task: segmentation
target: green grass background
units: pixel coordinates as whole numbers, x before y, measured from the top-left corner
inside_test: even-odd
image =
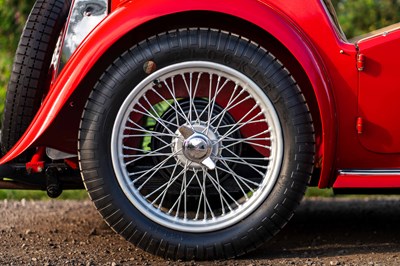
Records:
[[[25,190],[0,190],[0,200],[19,200],[23,199],[38,200],[50,200],[45,191]],[[56,198],[63,200],[63,199],[80,200],[88,199],[89,198],[87,194],[86,190],[67,190],[62,193],[60,197]]]

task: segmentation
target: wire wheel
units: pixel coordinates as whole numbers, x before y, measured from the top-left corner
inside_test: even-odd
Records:
[[[295,80],[281,62],[259,45],[235,34],[215,29],[189,28],[160,33],[140,42],[123,52],[105,71],[90,94],[83,113],[79,132],[78,153],[84,183],[95,206],[110,227],[136,246],[161,257],[186,260],[231,258],[249,252],[270,239],[288,222],[301,200],[313,169],[315,146],[313,122],[305,98]]]
[[[189,61],[182,63],[177,63],[155,71],[134,87],[119,109],[112,131],[111,146],[111,158],[118,182],[126,196],[137,209],[154,222],[169,228],[186,232],[209,232],[225,228],[237,223],[250,214],[266,199],[277,180],[281,166],[283,154],[283,140],[280,123],[274,106],[259,86],[246,76],[234,69],[217,63],[204,61]]]

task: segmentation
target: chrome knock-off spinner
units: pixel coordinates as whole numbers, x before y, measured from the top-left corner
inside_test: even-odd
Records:
[[[218,138],[216,133],[209,129],[208,131],[206,125],[195,125],[191,126],[183,125],[178,129],[177,133],[177,137],[173,139],[174,144],[173,147],[173,151],[177,151],[182,150],[182,153],[178,153],[176,156],[177,161],[183,166],[190,165],[189,169],[199,169],[205,167],[211,170],[215,169],[215,163],[211,156],[214,155],[214,158],[219,152],[219,146],[217,142]],[[207,134],[201,133],[206,132]]]

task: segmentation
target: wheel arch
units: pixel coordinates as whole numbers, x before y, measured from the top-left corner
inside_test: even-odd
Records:
[[[243,15],[238,8],[234,9],[220,4],[217,8],[213,4],[206,9],[201,7],[212,1],[202,1],[197,7],[183,1],[179,10],[164,7],[163,15],[159,9],[151,15],[151,4],[156,4],[156,0],[145,7],[130,2],[119,8],[96,28],[74,54],[52,88],[31,125],[17,144],[0,160],[1,164],[11,160],[19,155],[28,147],[42,143],[57,148],[60,130],[56,130],[63,122],[67,116],[72,122],[69,127],[78,128],[81,114],[85,101],[97,79],[120,52],[127,49],[135,43],[160,32],[176,28],[191,27],[206,27],[217,28],[235,33],[256,42],[267,49],[286,66],[299,84],[306,98],[313,116],[317,140],[317,166],[321,167],[321,174],[320,187],[325,187],[328,182],[334,156],[333,143],[336,138],[335,123],[335,113],[332,94],[329,88],[322,61],[306,35],[301,33],[287,17],[264,5],[257,2],[237,1],[250,10]],[[264,13],[258,16],[251,15],[251,10]],[[104,33],[109,33],[108,38],[104,38]],[[137,17],[131,13],[138,13]],[[207,22],[203,19],[207,15]]]

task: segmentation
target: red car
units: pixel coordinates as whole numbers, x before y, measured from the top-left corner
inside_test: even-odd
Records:
[[[308,186],[331,187],[340,192],[391,190],[400,187],[400,143],[398,66],[400,39],[400,25],[395,25],[349,41],[343,34],[330,1],[214,0],[191,1],[183,0],[74,0],[38,0],[29,17],[18,48],[7,93],[2,130],[1,188],[46,189],[50,197],[57,197],[63,189],[86,188],[95,206],[108,224],[128,241],[153,254],[174,259],[210,259],[234,257],[251,251],[276,234],[290,219]]]

